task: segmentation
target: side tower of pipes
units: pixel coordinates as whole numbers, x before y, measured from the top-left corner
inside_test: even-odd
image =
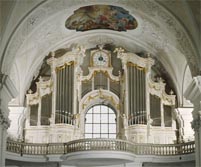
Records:
[[[124,73],[122,85],[123,89],[121,100],[122,105],[123,103],[122,111],[125,115],[124,124],[125,134],[128,140],[135,142],[139,142],[162,143],[172,143],[177,140],[175,134],[176,130],[175,121],[172,116],[174,112],[175,100],[175,95],[170,95],[166,94],[165,89],[165,84],[161,79],[157,82],[152,81],[151,76],[151,68],[154,64],[154,60],[147,54],[147,58],[143,58],[133,53],[126,53],[123,48],[118,48],[114,51],[117,52],[117,57],[121,60]]]

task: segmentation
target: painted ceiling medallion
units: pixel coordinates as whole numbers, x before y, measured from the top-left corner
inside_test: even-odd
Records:
[[[114,6],[108,5],[90,5],[92,6],[87,6],[79,8],[78,10],[74,11],[74,14],[72,15],[67,19],[65,24],[66,28],[71,29],[75,29],[78,31],[86,31],[96,29],[108,29],[118,31],[123,31],[135,29],[137,26],[137,22],[135,18],[129,14],[130,13],[121,7]]]

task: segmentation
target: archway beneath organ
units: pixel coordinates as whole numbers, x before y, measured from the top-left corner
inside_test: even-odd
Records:
[[[110,107],[106,105],[100,104],[99,105],[95,105],[90,108],[86,113],[85,118],[85,138],[116,138],[117,125],[116,122],[116,114],[114,110]]]

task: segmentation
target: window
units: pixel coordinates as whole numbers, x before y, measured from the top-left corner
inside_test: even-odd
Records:
[[[116,115],[114,111],[114,110],[107,106],[103,105],[95,105],[88,110],[85,116],[85,138],[116,138]]]

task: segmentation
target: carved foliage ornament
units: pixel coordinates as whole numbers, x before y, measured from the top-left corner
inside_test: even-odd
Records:
[[[194,119],[191,123],[192,127],[195,131],[199,131],[199,130],[201,127],[201,117],[200,119],[201,116],[196,119]]]
[[[167,105],[175,105],[175,97],[177,96],[173,95],[173,94],[172,90],[170,95],[168,95],[165,91],[165,82],[164,84],[162,78],[158,80],[160,81],[158,82],[151,81],[153,80],[149,77],[149,91],[150,93],[155,95],[161,98],[164,104]]]
[[[10,120],[5,116],[4,115],[1,110],[0,108],[0,125],[3,125],[3,128],[8,129],[8,128],[10,125]]]

